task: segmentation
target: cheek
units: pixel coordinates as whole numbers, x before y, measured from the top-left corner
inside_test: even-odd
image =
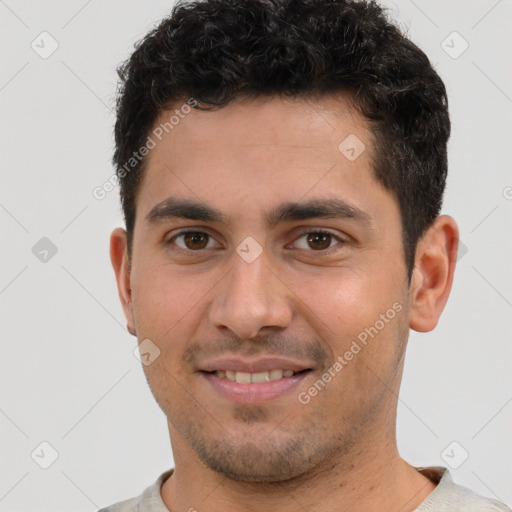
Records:
[[[402,357],[407,335],[406,308],[398,286],[387,278],[382,280],[372,279],[357,281],[344,280],[343,284],[330,283],[325,289],[325,299],[311,302],[319,313],[319,321],[314,321],[328,325],[329,331],[324,330],[323,337],[334,360],[330,367],[334,376],[323,399],[333,404],[338,404],[342,396],[347,417],[360,414],[362,409],[375,407],[382,397],[395,387],[394,379]]]
[[[322,318],[335,332],[349,330],[352,326],[363,324],[380,313],[385,302],[390,296],[390,291],[386,283],[379,282],[368,276],[368,272],[355,274],[352,270],[334,274],[330,277],[326,278],[320,287],[316,284],[318,292],[313,294],[304,291],[304,295],[312,308],[316,310]]]
[[[401,278],[391,269],[378,268],[371,271],[367,270],[359,272],[347,271],[339,272],[324,280],[319,287],[319,280],[314,283],[303,280],[300,298],[304,297],[304,312],[315,329],[322,329],[322,333],[335,357],[345,353],[350,347],[353,341],[361,341],[361,345],[368,357],[372,357],[375,352],[390,351],[401,331],[405,315],[404,291],[399,284]]]
[[[139,271],[134,274],[132,284],[133,303],[138,336],[142,336],[164,341],[175,334],[197,323],[197,316],[201,315],[203,306],[207,298],[207,292],[211,287],[204,276],[182,275],[168,265],[163,264],[155,266],[139,267]]]

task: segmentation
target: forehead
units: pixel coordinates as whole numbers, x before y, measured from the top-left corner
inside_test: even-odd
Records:
[[[361,197],[371,188],[381,189],[371,170],[373,138],[366,120],[357,113],[348,97],[340,95],[315,99],[286,99],[277,97],[235,101],[220,109],[199,111],[176,104],[173,109],[161,113],[150,135],[156,143],[147,158],[144,175],[139,192],[137,209],[143,214],[170,195],[195,198],[222,209],[228,208],[248,211],[256,201],[261,209],[271,209],[277,202],[298,201],[306,196],[349,195],[357,204],[357,191]]]
[[[185,109],[185,103],[176,105],[169,111],[161,112],[153,128],[163,130],[162,138],[164,143],[158,145],[157,151],[152,151],[150,158],[154,159],[164,155],[166,149],[175,152],[173,156],[178,160],[185,155],[187,162],[195,155],[186,155],[179,150],[184,142],[194,145],[194,154],[202,158],[205,151],[218,156],[232,155],[235,159],[238,154],[252,152],[260,158],[265,156],[271,159],[277,150],[279,159],[284,151],[290,156],[297,155],[298,159],[306,157],[311,164],[323,162],[322,156],[338,156],[338,144],[349,134],[359,134],[360,138],[369,139],[371,135],[366,121],[355,110],[349,96],[345,95],[327,96],[319,99],[267,97],[249,100],[236,100],[221,108],[207,111]],[[212,152],[212,144],[219,150]]]

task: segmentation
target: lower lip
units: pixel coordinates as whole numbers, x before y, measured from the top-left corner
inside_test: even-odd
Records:
[[[278,398],[290,392],[297,387],[310,374],[310,370],[293,375],[292,377],[287,377],[272,381],[261,383],[252,383],[244,384],[231,381],[225,378],[219,378],[213,374],[205,373],[201,374],[217,393],[225,397],[233,402],[242,404],[267,402]]]

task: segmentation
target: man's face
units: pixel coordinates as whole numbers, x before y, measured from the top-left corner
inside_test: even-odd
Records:
[[[193,449],[205,465],[234,479],[249,481],[282,481],[328,465],[336,457],[350,452],[350,447],[371,445],[374,433],[393,424],[408,326],[408,283],[403,253],[400,213],[395,199],[375,179],[371,170],[373,141],[366,122],[339,97],[312,101],[269,98],[248,102],[238,101],[214,112],[191,111],[151,150],[138,196],[130,277],[133,323],[140,343],[149,338],[161,354],[144,369],[153,394],[167,416],[175,452]],[[173,112],[165,112],[156,123],[168,121]]]

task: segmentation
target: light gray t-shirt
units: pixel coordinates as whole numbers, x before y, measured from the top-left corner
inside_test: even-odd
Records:
[[[468,489],[454,483],[448,470],[441,467],[418,468],[417,470],[437,485],[433,491],[414,512],[512,512],[507,506],[494,500],[481,496]],[[163,484],[171,475],[173,470],[169,470],[162,474],[155,483],[146,489],[140,496],[126,500],[102,509],[98,512],[170,512],[166,507],[161,497],[160,490]]]

